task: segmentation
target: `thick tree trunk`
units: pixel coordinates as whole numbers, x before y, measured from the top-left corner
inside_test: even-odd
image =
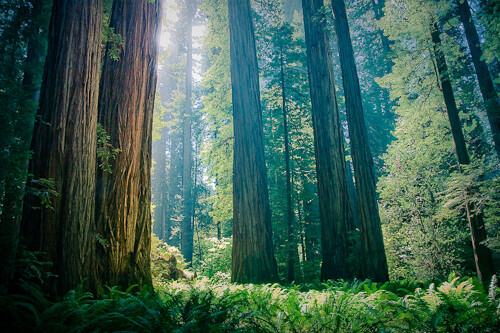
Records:
[[[435,61],[438,72],[438,76],[446,106],[459,165],[466,165],[470,164],[470,159],[467,150],[459,116],[459,114],[449,76],[444,53],[442,52],[438,26],[434,23],[431,27],[431,39],[433,44]],[[474,253],[477,274],[479,279],[487,286],[494,272],[493,262],[491,250],[481,243],[487,238],[482,213],[476,209],[474,204],[466,200],[466,205],[467,217],[471,233],[471,237]]]
[[[91,274],[91,268],[95,260],[91,251],[96,238],[93,230],[95,181],[97,109],[102,20],[102,0],[54,0],[49,36],[48,52],[41,91],[39,112],[40,120],[36,123],[31,147],[34,152],[29,169],[34,176],[31,186],[43,191],[47,189],[41,179],[50,180],[59,195],[51,197],[50,208],[41,203],[39,197],[29,196],[25,199],[23,222],[23,233],[28,249],[46,251],[49,260],[53,263],[52,272],[58,276],[57,280],[56,291],[61,294],[75,287]]]
[[[181,223],[181,251],[187,263],[190,264],[193,256],[193,231],[192,226],[193,212],[193,183],[192,174],[193,166],[191,133],[192,95],[193,47],[192,30],[194,17],[196,13],[196,5],[193,0],[189,0],[186,7],[188,17],[187,28],[187,41],[186,84],[186,95],[183,124],[183,181],[182,186],[183,208],[183,219]]]
[[[150,181],[151,161],[152,121],[156,82],[157,56],[157,34],[161,18],[160,1],[151,2],[144,0],[137,1],[115,0],[113,6],[110,26],[125,39],[119,59],[115,61],[108,53],[105,58],[102,71],[99,101],[99,121],[110,136],[110,143],[120,151],[112,163],[112,174],[98,169],[96,221],[99,233],[104,240],[98,247],[98,254],[102,261],[97,273],[102,279],[102,284],[112,286],[116,285],[126,288],[134,284],[151,287],[150,259],[151,241],[151,185]]]
[[[228,0],[229,15],[231,74],[234,128],[233,201],[233,238],[232,261],[232,281],[241,283],[250,282],[256,283],[278,281],[277,268],[272,240],[271,217],[264,153],[258,70],[254,34],[249,0]]]
[[[485,61],[481,60],[482,54],[479,37],[471,15],[470,8],[467,0],[458,0],[457,3],[459,16],[464,28],[473,63],[475,68],[481,94],[483,98],[485,107],[491,130],[494,144],[498,156],[500,156],[500,105],[498,101],[498,97],[487,65]]]
[[[336,99],[332,56],[325,20],[320,11],[323,5],[323,0],[302,0],[307,51],[308,69],[312,107],[312,114],[319,200],[320,204],[322,253],[323,258],[321,274],[322,279],[352,278],[353,274],[347,259],[352,249],[349,233],[353,227],[353,218],[348,189],[345,162],[343,136]]]
[[[355,183],[357,195],[361,236],[362,258],[363,269],[356,272],[358,278],[364,279],[369,278],[375,281],[384,282],[389,279],[380,218],[378,208],[373,160],[368,143],[359,83],[354,57],[354,53],[350,37],[344,0],[332,0],[332,7],[334,15],[334,21],[338,42],[339,53],[346,104],[349,133],[354,169]]]

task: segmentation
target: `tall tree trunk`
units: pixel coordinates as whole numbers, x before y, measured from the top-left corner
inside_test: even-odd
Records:
[[[500,105],[498,101],[498,97],[487,65],[485,61],[481,60],[482,54],[479,37],[475,26],[467,0],[456,0],[460,19],[464,27],[466,37],[475,69],[481,93],[483,99],[492,134],[494,144],[497,154],[500,158]]]
[[[23,220],[23,233],[28,249],[46,251],[49,260],[53,263],[52,272],[58,276],[55,291],[61,294],[75,287],[91,274],[91,269],[95,259],[92,252],[95,240],[93,225],[94,218],[97,110],[102,21],[102,0],[54,0],[49,36],[49,45],[42,86],[38,113],[40,120],[36,123],[31,147],[34,152],[29,169],[34,178],[30,185],[43,191],[47,190],[45,179],[53,182],[53,186],[58,195],[50,198],[52,208],[48,207],[35,196],[28,196],[25,201]]]
[[[364,119],[360,88],[349,30],[344,0],[332,0],[332,7],[334,15],[334,21],[338,42],[338,46],[346,104],[349,133],[354,169],[355,183],[358,201],[358,208],[360,225],[363,269],[356,272],[361,279],[370,278],[375,281],[384,282],[389,279],[388,270],[377,200],[373,160],[368,144],[366,127]]]
[[[278,279],[277,268],[272,239],[271,218],[263,142],[262,114],[261,110],[257,59],[250,4],[250,0],[229,0],[228,4],[230,35],[230,47],[232,94],[234,125],[233,214],[232,281],[241,283],[250,282],[257,283],[274,281]]]
[[[156,83],[157,55],[157,34],[161,18],[160,1],[142,1],[114,0],[110,24],[114,32],[123,36],[124,40],[119,60],[114,60],[108,53],[105,57],[102,71],[99,101],[99,121],[110,136],[110,143],[120,151],[112,163],[112,174],[98,169],[96,220],[99,234],[105,239],[98,247],[98,254],[102,261],[98,271],[104,285],[118,285],[125,289],[134,284],[151,287],[150,259],[151,241],[151,188],[150,177],[151,165],[152,121]]]
[[[349,233],[353,228],[353,215],[349,196],[345,163],[343,136],[336,99],[332,55],[325,19],[321,13],[323,0],[302,0],[306,41],[308,69],[312,107],[312,114],[319,200],[320,204],[322,256],[321,280],[353,277],[347,258],[352,249]]]
[[[433,44],[435,61],[438,72],[437,74],[441,87],[451,128],[459,165],[466,165],[470,164],[470,159],[467,150],[459,116],[459,114],[449,76],[446,62],[444,54],[441,48],[441,41],[437,24],[435,23],[430,27],[431,39]],[[467,217],[471,233],[471,237],[474,253],[477,274],[479,279],[487,286],[494,272],[493,263],[491,250],[481,243],[487,238],[482,213],[476,209],[475,205],[466,199],[466,205]]]
[[[285,175],[286,181],[286,190],[285,194],[286,198],[286,210],[287,232],[287,250],[288,262],[287,281],[292,283],[295,279],[295,258],[298,254],[297,246],[294,235],[294,224],[293,219],[294,219],[292,207],[292,188],[291,183],[290,160],[290,155],[288,131],[287,110],[285,83],[285,67],[283,51],[281,47],[280,54],[281,86],[282,92],[282,106],[283,120],[284,142]]]
[[[183,124],[183,175],[182,179],[183,215],[183,219],[181,225],[181,251],[187,263],[191,264],[193,253],[193,231],[192,227],[193,193],[193,184],[192,173],[193,169],[191,131],[192,103],[192,81],[193,61],[192,57],[193,53],[193,40],[192,36],[193,22],[196,11],[196,5],[193,0],[188,0],[186,9],[188,18],[187,27],[187,41],[186,84],[186,95]]]

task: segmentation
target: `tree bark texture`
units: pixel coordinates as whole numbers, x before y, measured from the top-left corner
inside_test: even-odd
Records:
[[[58,276],[54,292],[61,294],[75,287],[91,274],[91,268],[94,262],[92,251],[95,234],[93,229],[95,184],[97,107],[99,87],[99,66],[101,58],[102,0],[54,0],[49,33],[49,44],[41,91],[38,115],[39,119],[35,126],[31,148],[34,154],[28,170],[34,177],[31,186],[45,193],[46,187],[42,186],[41,179],[51,180],[58,196],[51,196],[50,208],[44,206],[36,196],[27,196],[25,200],[23,220],[23,233],[28,249],[44,251],[53,264],[52,272]]]
[[[230,35],[230,51],[233,113],[234,121],[234,155],[233,178],[233,238],[232,261],[232,281],[243,283],[248,282],[257,283],[277,281],[277,268],[272,239],[271,216],[264,155],[262,117],[260,102],[259,79],[254,34],[249,0],[228,0]]]
[[[302,0],[303,7],[308,69],[312,107],[312,114],[317,175],[318,179],[318,191],[320,207],[321,227],[322,261],[321,280],[344,278],[349,278],[353,276],[347,259],[352,249],[348,234],[353,228],[353,215],[349,196],[345,162],[343,135],[337,106],[334,82],[333,64],[325,18],[321,13],[323,0]]]
[[[492,134],[494,144],[497,154],[500,158],[500,106],[495,88],[487,65],[485,61],[481,60],[482,54],[478,33],[475,26],[467,0],[457,0],[458,12],[462,23],[464,27],[466,37],[478,80],[479,86],[484,103]]]
[[[134,284],[151,287],[150,259],[151,241],[151,182],[150,178],[151,166],[152,122],[156,82],[157,60],[157,35],[161,18],[160,1],[151,2],[146,0],[135,1],[114,0],[110,25],[116,34],[120,34],[124,39],[119,60],[114,60],[108,53],[105,57],[102,71],[99,104],[99,121],[110,136],[110,143],[120,151],[112,163],[112,173],[98,169],[96,221],[98,230],[103,240],[98,246],[98,256],[102,259],[96,274],[101,277],[103,285],[120,286],[125,289]]]
[[[193,23],[196,12],[196,5],[193,0],[189,0],[186,7],[188,20],[187,25],[187,36],[186,45],[187,51],[185,93],[186,96],[183,120],[183,169],[182,186],[183,208],[183,218],[181,226],[181,251],[188,265],[192,262],[193,252],[193,230],[192,226],[193,214],[193,181],[192,177],[193,165],[192,151],[191,128],[192,107],[193,53],[193,39],[192,37]]]
[[[334,15],[334,22],[337,38],[344,90],[350,142],[354,168],[355,184],[357,195],[361,237],[362,261],[363,269],[357,272],[359,278],[364,279],[369,278],[375,281],[384,282],[389,280],[387,262],[385,252],[377,199],[373,160],[368,143],[359,82],[350,35],[344,0],[332,0],[332,7]]]
[[[440,82],[443,95],[451,128],[459,165],[466,165],[470,164],[470,159],[467,150],[459,116],[459,114],[449,76],[445,57],[441,47],[441,41],[437,24],[434,23],[431,27],[431,38],[433,45],[438,77]],[[468,202],[466,198],[466,205],[467,217],[470,229],[477,274],[479,279],[487,286],[494,272],[492,254],[490,249],[481,243],[486,240],[486,232],[482,213],[476,209],[474,203]]]

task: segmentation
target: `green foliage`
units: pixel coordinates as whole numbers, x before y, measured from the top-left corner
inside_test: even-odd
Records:
[[[396,139],[389,147],[384,159],[384,174],[379,180],[380,208],[391,278],[411,278],[422,281],[441,280],[453,271],[464,273],[474,271],[473,255],[469,245],[470,239],[464,207],[466,200],[474,201],[479,209],[491,207],[491,213],[485,214],[485,220],[490,222],[490,228],[497,234],[498,213],[493,213],[496,199],[491,189],[495,181],[495,165],[485,166],[492,149],[485,142],[480,115],[481,111],[474,84],[474,76],[470,67],[464,65],[466,57],[463,38],[457,20],[450,15],[450,4],[444,1],[407,0],[386,3],[385,16],[379,24],[393,42],[393,71],[377,82],[391,90],[391,97],[396,103],[395,112],[398,117],[396,128],[393,134]],[[459,172],[449,123],[435,65],[433,46],[430,36],[430,26],[436,22],[443,26],[441,47],[449,68],[449,73],[461,114],[462,125],[473,164]]]
[[[486,37],[486,41],[484,49],[484,53],[483,57],[489,62],[498,62],[500,58],[500,1],[496,0],[487,0],[481,2],[484,6],[482,9],[481,16],[487,28],[485,33]],[[495,79],[495,83],[500,84],[500,73],[499,76]]]
[[[177,267],[181,269],[185,268],[187,264],[181,252],[177,247],[168,245],[167,243],[161,240],[154,234],[152,234],[152,238],[151,255],[153,259],[156,258],[163,257],[167,259],[172,256],[176,257]],[[154,271],[155,269],[153,266],[152,270]]]
[[[123,291],[115,287],[105,287],[99,300],[80,286],[58,299],[50,299],[43,291],[43,287],[49,276],[32,272],[43,271],[45,264],[38,254],[23,252],[20,267],[20,276],[13,293],[0,292],[0,329],[7,332],[115,332],[119,331],[136,332],[423,332],[497,332],[500,328],[500,298],[496,275],[487,291],[477,279],[451,275],[447,281],[437,284],[419,284],[404,280],[379,284],[369,281],[330,281],[314,285],[300,285],[284,287],[277,284],[245,285],[231,284],[228,280],[200,278],[193,281],[166,281],[155,280],[155,293],[148,292],[146,288],[138,292],[135,285]]]
[[[499,328],[498,299],[490,299],[475,280],[455,278],[438,286],[432,284],[425,288],[417,288],[407,293],[390,291],[391,284],[380,286],[369,281],[350,283],[342,282],[323,284],[321,290],[300,291],[297,287],[285,288],[275,285],[237,285],[226,283],[214,283],[206,279],[201,279],[194,282],[173,282],[156,284],[156,294],[124,292],[109,287],[102,299],[97,300],[80,288],[69,292],[62,301],[52,304],[42,311],[36,309],[27,316],[38,317],[34,327],[39,332],[63,332],[124,331],[147,332],[157,331],[196,332],[222,332],[229,331],[254,332],[494,332]]]
[[[203,247],[203,251],[204,255],[203,258],[197,266],[197,270],[200,275],[210,278],[217,276],[223,279],[229,279],[231,270],[232,238],[227,238],[217,239],[215,236],[210,238],[206,238],[200,242],[200,246]]]
[[[206,22],[207,34],[203,40],[203,47],[206,53],[206,67],[201,84],[203,96],[201,100],[203,107],[201,111],[207,126],[200,151],[201,164],[206,169],[205,173],[211,183],[215,184],[215,190],[209,200],[212,205],[212,209],[209,213],[214,222],[224,238],[230,236],[232,227],[233,205],[232,179],[233,175],[233,143],[232,94],[230,72],[229,39],[228,7],[226,0],[203,1],[200,7],[203,12],[209,18]]]
[[[263,111],[264,142],[266,158],[274,240],[279,273],[283,278],[287,273],[288,250],[292,246],[295,264],[296,280],[301,281],[303,271],[307,279],[311,280],[317,277],[313,264],[319,265],[319,243],[312,240],[315,234],[319,234],[319,220],[317,212],[317,199],[314,188],[316,179],[311,111],[307,73],[306,54],[302,22],[287,23],[285,19],[283,3],[276,1],[261,1],[256,4],[256,39],[262,89],[261,96]],[[285,98],[288,133],[292,199],[293,231],[295,238],[291,244],[288,239],[287,220],[285,157],[283,101],[283,94]]]
[[[56,189],[56,185],[53,179],[47,179],[41,178],[39,179],[31,179],[29,185],[26,189],[27,192],[35,197],[39,198],[41,206],[37,208],[55,209],[52,205],[52,200],[60,195],[59,194]]]
[[[123,36],[114,32],[114,28],[110,26],[111,13],[112,9],[113,1],[109,0],[104,0],[104,17],[103,21],[102,44],[104,49],[107,54],[112,59],[116,61],[120,59],[121,52],[124,45],[124,41]]]
[[[110,142],[110,137],[106,131],[100,123],[98,123],[97,128],[97,155],[99,166],[103,171],[112,174],[112,165],[113,161],[121,150],[117,148],[114,148]]]

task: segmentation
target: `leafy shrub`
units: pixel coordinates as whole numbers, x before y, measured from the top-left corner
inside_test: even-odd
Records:
[[[204,250],[204,258],[197,264],[200,275],[202,275],[211,278],[216,276],[220,279],[225,279],[229,277],[231,266],[232,238],[223,238],[219,239],[215,237],[207,238],[203,239],[200,245]]]

